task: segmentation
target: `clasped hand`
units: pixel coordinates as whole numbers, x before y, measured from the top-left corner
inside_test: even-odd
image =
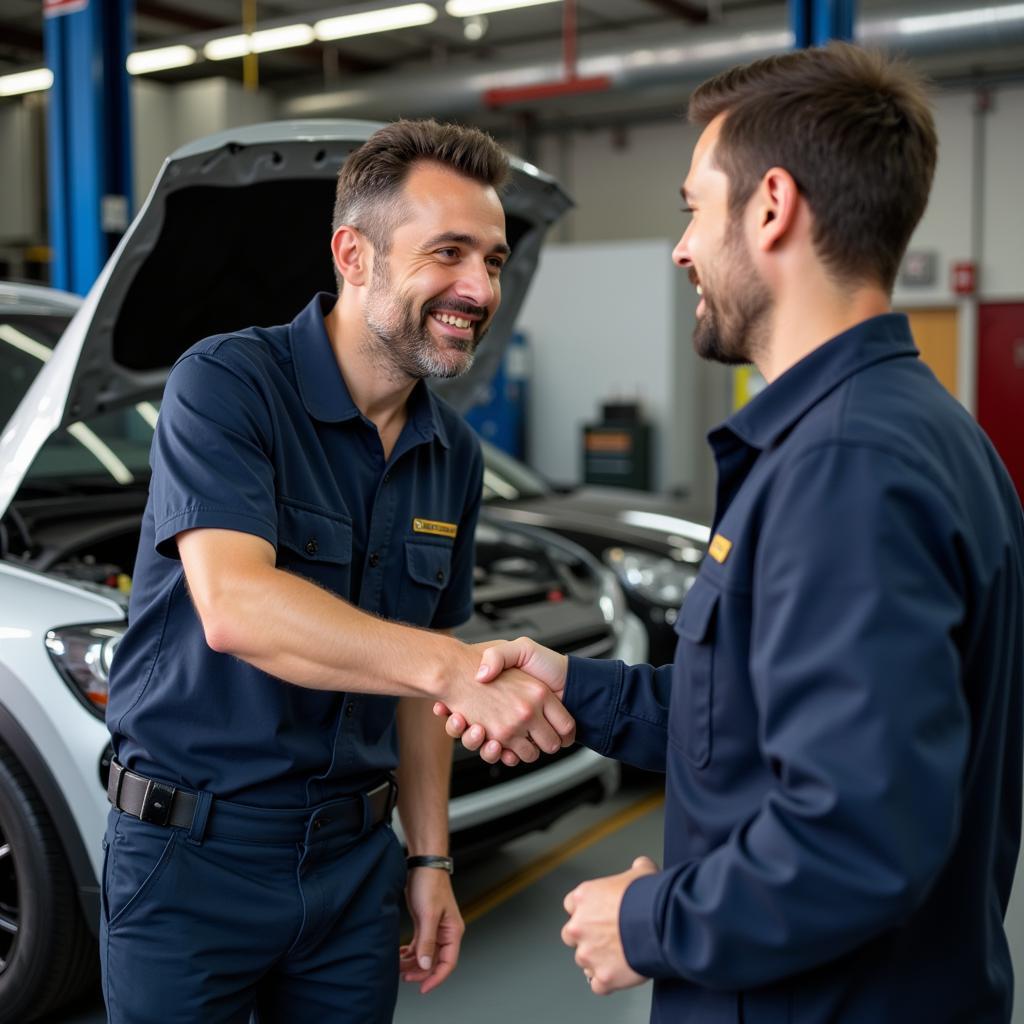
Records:
[[[495,763],[499,760],[509,766],[536,760],[540,752],[555,753],[560,747],[571,745],[575,738],[575,723],[561,702],[568,666],[567,657],[523,637],[513,641],[496,641],[474,646],[481,658],[474,680],[489,685],[474,685],[471,699],[463,696],[458,710],[443,702],[434,703],[434,715],[446,718],[445,729],[450,737],[461,740],[466,749],[479,752],[484,762]]]

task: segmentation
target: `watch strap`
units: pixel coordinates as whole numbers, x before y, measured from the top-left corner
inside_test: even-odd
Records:
[[[421,867],[433,868],[446,871],[450,874],[454,874],[454,861],[450,856],[434,855],[414,855],[406,857],[406,864],[409,869]]]

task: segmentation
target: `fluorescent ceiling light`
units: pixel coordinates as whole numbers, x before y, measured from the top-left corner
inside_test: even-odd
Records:
[[[242,57],[251,52],[250,36],[244,34],[212,39],[203,46],[203,54],[207,59],[215,61]]]
[[[185,45],[177,45],[160,48],[140,51],[129,54],[126,61],[126,67],[128,72],[133,75],[137,75],[187,66],[193,64],[197,58],[197,53],[192,47]]]
[[[250,34],[242,34],[214,39],[205,44],[203,50],[204,56],[210,60],[222,60],[243,57],[251,53],[260,53],[306,45],[315,41],[315,35],[312,27],[305,24],[295,24],[256,31]]]
[[[558,0],[449,0],[445,5],[445,11],[449,16],[463,18],[541,5],[556,2]]]
[[[306,24],[296,24],[257,31],[251,34],[252,51],[258,53],[287,48],[307,45],[315,41],[315,34],[312,27]]]
[[[958,11],[900,18],[897,22],[897,29],[900,34],[915,34],[921,32],[944,31],[953,31],[987,25],[995,28],[1001,23],[1019,19],[1024,13],[1024,3],[997,7],[982,7]]]
[[[53,82],[53,72],[48,68],[40,68],[33,70],[11,74],[0,77],[0,96],[11,96],[49,89]]]
[[[438,18],[437,8],[425,3],[414,3],[396,7],[373,10],[321,20],[314,25],[314,30],[318,39],[325,41],[358,36],[430,24]]]

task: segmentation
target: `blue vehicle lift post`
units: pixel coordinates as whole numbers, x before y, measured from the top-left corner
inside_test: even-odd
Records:
[[[790,0],[790,21],[794,36],[794,44],[796,48],[823,45],[832,39],[852,41],[853,37],[855,0]]]
[[[80,9],[45,18],[44,31],[47,62],[54,75],[47,116],[49,228],[52,255],[51,285],[83,295],[92,285],[127,225],[132,207],[132,168],[129,82],[125,64],[129,49],[132,0],[88,0]]]

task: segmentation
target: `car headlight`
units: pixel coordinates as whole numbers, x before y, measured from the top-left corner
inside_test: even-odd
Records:
[[[124,623],[101,623],[63,627],[48,631],[45,640],[48,652],[59,673],[86,707],[102,719],[107,704],[110,668],[114,654],[126,628]]]
[[[613,632],[617,635],[621,632],[625,625],[625,619],[628,609],[621,587],[614,573],[606,569],[602,569],[600,577],[601,587],[599,602],[600,607],[606,621],[613,628]]]
[[[604,551],[604,561],[615,573],[624,588],[634,592],[649,602],[668,609],[678,609],[692,585],[698,570],[697,566],[678,562],[670,558],[634,549],[625,549],[616,547]]]

